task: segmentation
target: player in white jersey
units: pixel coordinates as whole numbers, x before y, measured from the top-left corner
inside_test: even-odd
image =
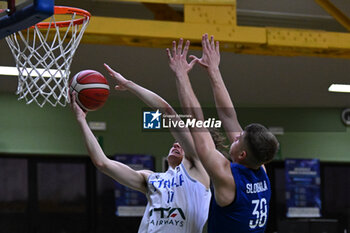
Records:
[[[178,143],[174,143],[169,152],[168,157],[169,170],[165,173],[156,173],[146,170],[136,171],[126,165],[108,158],[104,153],[90,129],[86,121],[86,117],[87,113],[82,111],[76,103],[73,94],[72,107],[79,125],[82,131],[86,146],[90,157],[95,166],[101,171],[125,186],[144,193],[148,198],[148,204],[139,231],[141,233],[149,233],[153,232],[172,233],[180,232],[189,233],[200,233],[207,219],[208,213],[209,203],[211,195],[209,188],[209,177],[199,160],[196,152],[191,134],[187,128],[171,128],[170,131]],[[113,70],[106,64],[105,67],[111,76],[117,81],[116,90],[128,90],[137,96],[152,108],[157,109],[169,115],[177,115],[173,108],[164,100],[156,94],[126,79],[121,75]],[[190,71],[194,63],[187,63],[186,58],[187,50],[184,50],[173,64],[186,68],[186,72]]]
[[[171,166],[166,173],[154,173],[149,176],[147,197],[149,201],[138,232],[170,232],[174,233],[191,232],[202,232],[203,226],[207,219],[209,206],[206,204],[210,201],[211,195],[210,191],[204,186],[189,176],[182,162],[181,164],[174,169]]]

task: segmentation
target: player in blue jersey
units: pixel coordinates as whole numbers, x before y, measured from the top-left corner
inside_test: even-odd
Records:
[[[227,135],[231,143],[229,154],[233,162],[224,157],[216,148],[208,130],[204,128],[193,128],[191,131],[199,158],[210,176],[215,191],[211,203],[208,224],[208,233],[257,232],[264,232],[266,228],[271,192],[270,183],[264,165],[272,160],[278,149],[279,144],[275,136],[260,124],[250,124],[242,130],[237,118],[235,110],[228,92],[223,81],[219,68],[220,58],[219,45],[212,36],[210,42],[207,33],[202,38],[203,53],[201,58],[190,56],[195,61],[207,69],[213,91],[218,114]],[[176,80],[179,97],[182,106],[188,109],[188,113],[198,120],[204,120],[201,107],[192,89],[187,73],[180,69],[176,73]],[[178,47],[174,41],[172,51],[167,50],[170,64],[182,48],[183,42],[181,38]],[[188,50],[189,43],[187,40],[184,50]]]

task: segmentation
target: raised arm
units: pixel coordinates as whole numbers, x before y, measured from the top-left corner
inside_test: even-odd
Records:
[[[212,35],[209,42],[208,34],[204,34],[202,37],[202,47],[203,51],[202,58],[199,59],[193,56],[196,61],[208,70],[209,75],[212,88],[214,96],[216,106],[219,117],[223,124],[226,134],[230,140],[231,144],[241,135],[242,129],[238,120],[236,112],[232,101],[224,82],[219,68],[220,60],[220,50],[218,41],[214,42],[214,38]],[[266,171],[264,164],[263,167]]]
[[[167,53],[169,61],[169,65],[172,71],[175,73],[176,77],[176,83],[178,94],[179,100],[184,113],[186,114],[190,114],[192,112],[190,111],[191,105],[189,98],[185,98],[186,94],[180,92],[185,91],[187,91],[185,89],[181,88],[181,83],[180,85],[179,80],[187,80],[189,79],[188,74],[191,69],[192,69],[194,64],[195,64],[196,60],[194,58],[189,64],[187,61],[187,54],[189,49],[190,41],[187,40],[183,50],[182,49],[183,43],[183,39],[181,38],[177,46],[175,41],[173,41],[172,45],[172,49],[167,48]]]
[[[126,79],[119,73],[115,71],[105,64],[105,67],[111,76],[116,80],[117,84],[115,88],[117,90],[123,90],[121,91],[128,90],[134,94],[150,107],[154,109],[159,109],[163,114],[172,115],[177,115],[175,111],[165,100],[155,93],[131,81]],[[189,130],[185,128],[175,128],[177,129],[170,128],[171,132],[174,137],[180,144],[184,150],[186,159],[192,162],[197,158],[196,151],[194,145],[194,143]],[[181,120],[178,116],[176,120]]]
[[[234,194],[234,182],[230,170],[230,162],[218,151],[217,151],[213,140],[208,130],[204,128],[191,128],[192,137],[193,137],[197,152],[201,162],[211,178],[214,186],[216,199],[220,205],[226,205],[233,201]],[[176,78],[177,88],[182,107],[185,107],[187,113],[197,120],[204,120],[203,113],[199,102],[193,91],[189,78],[185,69],[181,72],[176,71]],[[168,49],[168,54],[170,61],[170,66],[175,58],[179,56],[179,51],[181,51],[182,41],[181,39],[176,50],[176,43],[173,43],[172,55]],[[184,53],[188,51],[189,42],[186,42]],[[178,70],[179,66],[177,66]]]
[[[227,135],[231,143],[239,136],[242,131],[242,129],[239,123],[232,101],[222,78],[221,73],[219,69],[220,60],[219,41],[214,42],[214,38],[215,37],[211,36],[210,42],[208,38],[208,34],[204,34],[202,38],[202,45],[203,53],[200,59],[196,58],[196,61],[204,67],[206,68],[209,74],[217,110],[219,117],[222,122]]]
[[[75,97],[73,94],[71,106],[82,132],[87,150],[90,157],[95,166],[102,172],[114,179],[118,182],[132,189],[145,193],[147,192],[147,180],[152,171],[143,170],[141,171],[136,171],[124,164],[110,159],[105,155],[98,142],[89,127],[86,121],[86,117],[87,113],[83,112],[76,102]]]

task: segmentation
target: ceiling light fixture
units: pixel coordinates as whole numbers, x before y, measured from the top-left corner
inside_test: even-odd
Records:
[[[333,84],[329,86],[328,91],[331,92],[335,92],[350,93],[350,85],[342,84]]]

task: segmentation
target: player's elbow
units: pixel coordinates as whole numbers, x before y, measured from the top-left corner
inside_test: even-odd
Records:
[[[94,165],[99,171],[104,172],[106,171],[108,167],[108,163],[105,161],[96,160],[92,160],[92,161]]]
[[[100,170],[100,171],[104,169],[106,165],[104,163],[97,161],[93,161],[94,166],[99,170]]]

